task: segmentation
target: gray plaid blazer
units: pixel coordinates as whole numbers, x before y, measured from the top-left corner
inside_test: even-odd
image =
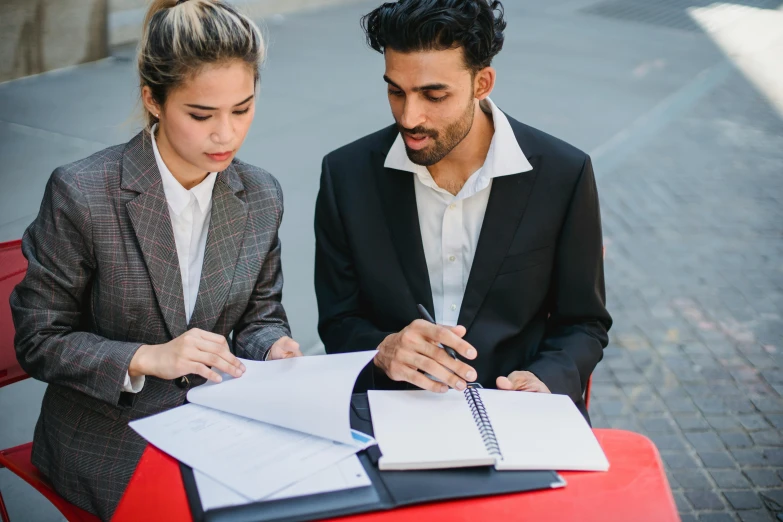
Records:
[[[128,422],[183,404],[188,390],[184,383],[148,377],[141,393],[131,394],[121,391],[129,364],[138,346],[165,343],[194,327],[228,336],[233,331],[232,349],[238,357],[261,360],[275,340],[290,333],[281,299],[283,283],[278,232],[283,212],[282,192],[277,181],[265,171],[237,160],[217,176],[199,292],[190,323],[186,324],[180,269],[167,203],[148,134],[143,131],[126,144],[109,148],[57,170],[50,177],[38,216],[23,235],[23,251],[29,263],[27,274],[10,297],[16,334],[15,343],[19,363],[32,377],[48,383],[35,433],[32,460],[60,494],[73,503],[106,519],[110,518],[147,443],[128,427]],[[204,383],[203,377],[189,376],[190,387]]]

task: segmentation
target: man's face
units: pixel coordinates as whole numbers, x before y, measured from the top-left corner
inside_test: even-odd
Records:
[[[468,134],[472,126],[475,112],[474,77],[466,66],[462,48],[448,50],[402,53],[389,49],[385,50],[386,71],[384,77],[388,85],[388,94],[392,112],[404,140],[408,157],[416,164],[427,166],[436,164],[449,154]]]

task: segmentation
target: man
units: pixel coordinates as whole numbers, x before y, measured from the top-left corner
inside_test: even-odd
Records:
[[[489,98],[497,77],[490,61],[502,48],[505,25],[501,2],[482,0],[401,0],[381,6],[362,18],[369,45],[385,57],[389,101],[396,124],[339,149],[325,156],[315,218],[316,244],[315,284],[319,308],[319,332],[328,353],[378,349],[372,371],[363,376],[358,388],[394,388],[405,382],[435,392],[464,389],[470,381],[498,389],[567,394],[587,418],[582,393],[607,344],[611,318],[606,310],[599,206],[590,158],[572,146],[506,116]],[[422,304],[435,319],[437,326],[421,319],[416,304]],[[460,355],[453,359],[439,344],[453,348]]]

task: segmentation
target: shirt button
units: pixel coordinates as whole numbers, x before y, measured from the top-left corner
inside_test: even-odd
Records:
[[[450,308],[451,308],[452,311],[455,311],[457,307],[457,305],[456,304],[452,304]]]
[[[449,209],[453,209],[452,210],[456,208],[456,204],[451,204],[450,206],[449,204]]]
[[[456,259],[456,257],[452,255],[452,256],[449,257],[449,261],[454,262]]]

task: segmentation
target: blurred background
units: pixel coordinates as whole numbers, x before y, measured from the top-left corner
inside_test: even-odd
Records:
[[[608,307],[616,321],[604,359],[596,371],[590,411],[594,426],[630,429],[650,436],[661,452],[683,521],[783,521],[783,160],[783,2],[776,0],[506,0],[506,43],[494,64],[499,74],[493,100],[511,116],[567,141],[592,155],[601,200],[605,242]],[[0,242],[19,238],[36,215],[48,177],[56,167],[127,140],[141,129],[134,55],[146,7],[145,0],[0,0]],[[322,157],[331,150],[393,122],[385,95],[383,58],[365,45],[358,18],[378,5],[380,0],[230,0],[261,23],[269,42],[255,122],[239,156],[274,173],[284,187],[285,215],[282,227],[284,299],[295,337],[309,354],[322,353],[316,330],[317,313],[312,280],[314,248],[313,213]],[[0,449],[30,441],[45,384],[28,380],[0,390]],[[13,520],[62,520],[57,510],[6,470],[0,470],[0,485]]]

